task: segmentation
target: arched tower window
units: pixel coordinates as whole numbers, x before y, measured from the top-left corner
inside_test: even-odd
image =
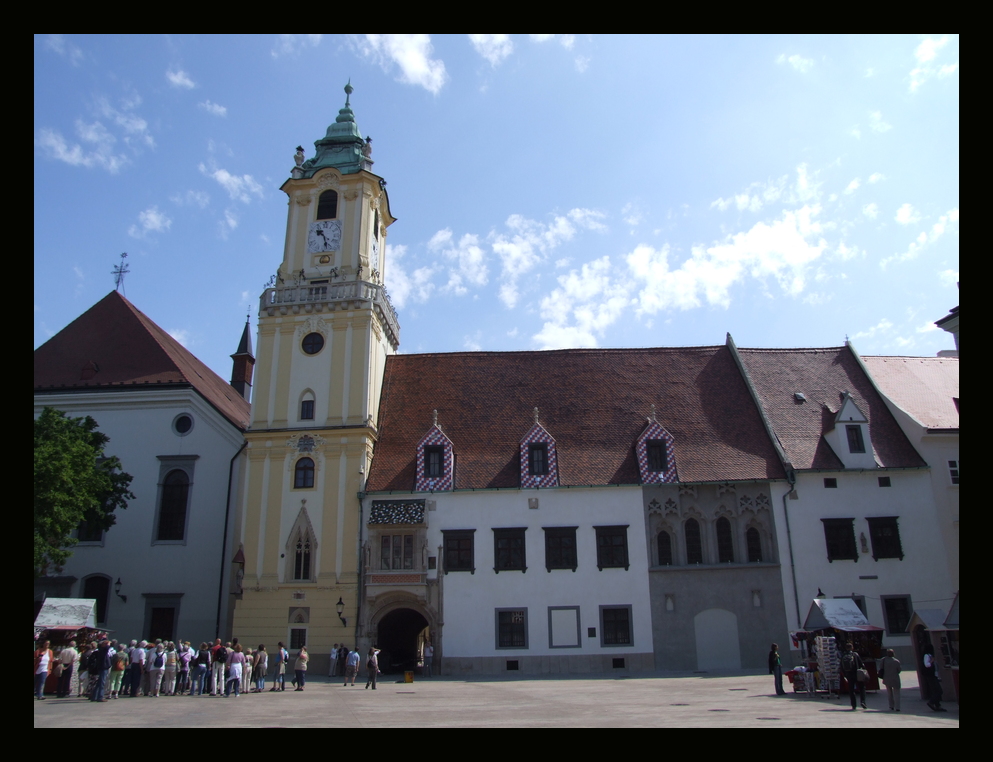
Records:
[[[313,488],[314,484],[314,469],[315,471],[314,461],[310,458],[305,457],[296,462],[294,480],[294,488]]]
[[[756,528],[752,527],[746,531],[746,540],[748,559],[749,562],[761,562],[762,558],[760,533]]]
[[[730,521],[725,517],[720,517],[716,523],[716,527],[718,554],[719,563],[732,563],[734,559],[732,533]]]
[[[657,537],[658,551],[658,561],[659,565],[673,565],[673,560],[671,535],[664,530],[659,532]]]
[[[300,420],[314,420],[315,416],[315,398],[313,392],[307,391],[302,396],[300,403]]]
[[[333,219],[337,218],[337,209],[338,195],[336,191],[332,190],[326,190],[320,195],[319,200],[316,220]]]
[[[702,553],[702,546],[700,528],[697,520],[691,518],[685,522],[684,530],[686,543],[687,564],[699,564],[703,562]]]

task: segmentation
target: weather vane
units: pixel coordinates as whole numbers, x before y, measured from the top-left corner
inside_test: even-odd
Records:
[[[127,252],[120,255],[121,259],[121,263],[119,265],[115,265],[112,272],[115,278],[115,289],[119,291],[123,291],[124,277],[130,271],[125,261],[128,256]]]

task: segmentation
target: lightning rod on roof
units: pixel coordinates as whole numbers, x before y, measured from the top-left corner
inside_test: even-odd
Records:
[[[126,252],[120,255],[121,261],[119,265],[115,265],[112,272],[115,278],[115,289],[123,292],[124,278],[129,271],[129,269],[125,261],[128,256]]]

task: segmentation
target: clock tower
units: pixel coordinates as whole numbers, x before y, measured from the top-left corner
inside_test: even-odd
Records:
[[[386,230],[393,222],[384,180],[372,172],[371,139],[362,139],[349,102],[353,87],[346,85],[346,102],[324,137],[315,142],[316,154],[309,160],[298,147],[291,176],[281,188],[289,197],[283,261],[261,298],[251,420],[239,486],[240,514],[232,556],[235,567],[233,634],[248,643],[284,644],[293,652],[304,643],[312,655],[312,668],[321,670],[333,643],[354,644],[357,620],[360,525],[359,493],[363,491],[377,433],[377,419],[385,360],[399,345],[399,324],[384,287]]]

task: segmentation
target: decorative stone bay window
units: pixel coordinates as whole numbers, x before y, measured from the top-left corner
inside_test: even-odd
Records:
[[[370,584],[424,584],[427,567],[426,525],[424,520],[426,500],[373,500],[368,525],[369,531],[365,554],[365,565]]]

